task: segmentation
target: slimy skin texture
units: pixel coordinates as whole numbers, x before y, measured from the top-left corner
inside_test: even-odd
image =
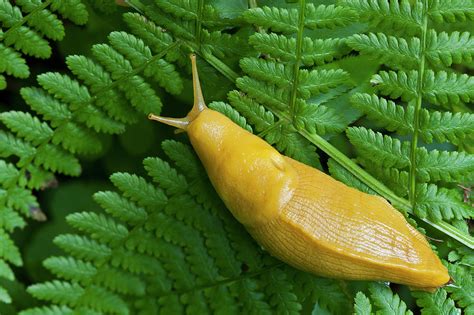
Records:
[[[272,255],[297,268],[315,274],[333,278],[360,280],[383,280],[407,285],[417,289],[431,291],[447,283],[450,279],[447,269],[431,249],[424,236],[411,226],[400,213],[381,197],[370,195],[349,187],[320,171],[282,155],[266,142],[235,124],[225,116],[205,107],[199,87],[196,67],[193,59],[193,72],[195,96],[195,105],[186,118],[176,120],[152,115],[150,118],[187,130],[192,145],[203,164],[216,191],[237,220],[243,224],[256,241]]]

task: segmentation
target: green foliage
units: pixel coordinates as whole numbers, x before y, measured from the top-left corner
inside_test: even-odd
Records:
[[[361,163],[388,185],[392,187],[390,178],[368,164],[373,163],[381,167],[393,168],[398,172],[409,172],[408,187],[410,199],[418,216],[435,220],[448,220],[472,217],[473,209],[462,202],[457,194],[447,193],[446,188],[441,188],[448,183],[468,183],[472,181],[473,167],[473,156],[465,152],[430,150],[417,147],[419,137],[428,142],[450,142],[457,145],[472,138],[474,119],[473,113],[440,112],[431,109],[432,105],[455,110],[456,105],[472,102],[474,77],[451,70],[447,72],[439,68],[457,63],[466,63],[471,61],[473,56],[471,35],[466,32],[437,32],[434,28],[430,28],[431,11],[436,11],[439,16],[448,9],[443,2],[434,2],[428,8],[426,2],[418,1],[413,5],[406,1],[396,4],[382,0],[370,2],[362,1],[342,1],[343,4],[359,12],[366,19],[399,24],[404,20],[410,20],[413,27],[408,29],[408,38],[384,33],[355,35],[347,41],[355,49],[372,55],[397,71],[381,71],[372,77],[371,82],[379,94],[395,99],[401,98],[400,104],[374,94],[355,94],[352,98],[353,105],[390,132],[396,132],[402,135],[411,134],[411,142],[401,142],[392,136],[374,132],[364,128],[349,128],[347,132],[349,138],[359,154]],[[459,16],[470,16],[469,7],[459,9]],[[385,22],[381,23],[381,29],[390,32]],[[419,185],[423,183],[436,183],[440,189],[433,185]],[[448,19],[444,22],[451,22],[456,19]],[[426,108],[421,108],[424,100]],[[393,15],[393,19],[385,18]]]
[[[102,144],[99,133],[119,134],[124,132],[126,124],[136,123],[140,116],[151,112],[160,113],[162,103],[157,93],[139,72],[143,71],[146,76],[172,93],[179,93],[182,89],[182,81],[173,64],[163,59],[168,49],[174,45],[171,36],[161,32],[162,46],[155,46],[154,52],[143,40],[124,32],[112,32],[109,36],[110,44],[97,44],[92,47],[93,58],[76,55],[67,57],[67,66],[77,78],[56,72],[47,72],[36,77],[41,87],[25,87],[20,90],[21,95],[25,101],[39,116],[33,116],[30,112],[12,111],[0,113],[0,119],[7,129],[0,132],[0,155],[12,162],[1,161],[6,177],[2,182],[2,196],[0,201],[5,210],[0,226],[5,243],[11,245],[4,247],[0,257],[18,265],[23,264],[17,250],[4,230],[11,232],[25,225],[24,220],[13,211],[18,211],[25,217],[33,216],[33,210],[39,206],[31,190],[46,188],[57,173],[77,177],[81,172],[81,165],[77,157],[101,151]],[[73,20],[77,22],[82,21],[80,10],[82,4],[77,1],[53,2],[50,6],[65,16],[74,16]],[[140,34],[146,33],[146,28],[153,30],[157,28],[153,23],[145,20],[140,15],[129,13],[125,18],[132,29],[140,27]],[[12,10],[18,14],[22,14],[17,10]],[[128,103],[132,104],[133,108],[128,107]]]
[[[302,309],[302,302],[321,299],[323,309],[330,309],[342,314],[345,307],[350,307],[350,303],[340,291],[337,281],[317,278],[287,267],[276,261],[261,249],[232,217],[221,202],[208,203],[197,196],[206,190],[208,195],[217,200],[217,196],[208,181],[200,182],[200,164],[194,153],[184,159],[179,158],[190,148],[178,142],[166,141],[162,146],[178,168],[173,168],[165,161],[158,158],[147,158],[144,162],[145,168],[155,184],[146,179],[130,173],[116,173],[111,176],[111,181],[120,192],[98,192],[94,197],[106,213],[85,212],[70,214],[66,219],[79,233],[56,236],[55,243],[65,251],[67,255],[50,257],[44,261],[44,266],[60,279],[31,285],[28,290],[34,297],[51,302],[52,306],[32,308],[19,314],[50,314],[56,311],[122,314],[141,314],[197,312],[201,313],[218,312],[237,314],[243,312],[271,314],[271,310],[296,314]],[[191,183],[200,185],[201,192],[176,190],[176,183],[169,178],[177,178],[187,188]],[[325,297],[331,295],[336,299],[333,304],[327,302]],[[304,294],[300,295],[297,290],[305,288]]]
[[[189,89],[189,52],[197,53],[204,92],[211,108],[228,116],[235,123],[262,138],[288,156],[324,170],[326,155],[320,161],[315,145],[330,157],[326,166],[334,178],[369,194],[381,194],[398,206],[390,197],[408,197],[411,207],[400,207],[438,228],[450,223],[441,236],[445,243],[435,243],[441,258],[445,258],[454,283],[432,293],[411,293],[424,314],[474,313],[473,251],[461,244],[470,244],[468,222],[474,214],[467,191],[474,178],[473,138],[474,116],[470,107],[474,99],[474,80],[471,74],[474,40],[471,34],[474,8],[470,0],[340,0],[336,6],[329,1],[265,2],[272,6],[257,7],[256,1],[242,2],[187,0],[148,1],[130,0],[131,8],[122,16],[130,31],[122,31],[122,26],[114,25],[106,43],[94,44],[88,55],[70,55],[65,59],[70,73],[48,71],[36,77],[40,87],[21,87],[20,94],[32,111],[26,112],[12,106],[0,114],[4,127],[0,132],[0,254],[0,299],[24,315],[57,314],[202,314],[210,313],[233,314],[349,314],[410,314],[418,312],[405,287],[395,292],[386,284],[323,279],[286,266],[260,248],[230,214],[213,189],[200,162],[188,145],[170,140],[161,144],[167,158],[148,158],[143,162],[148,178],[143,171],[117,172],[110,177],[117,191],[96,192],[94,199],[101,209],[68,214],[68,226],[50,233],[61,252],[55,251],[42,263],[51,273],[27,288],[29,293],[46,304],[21,306],[22,299],[6,283],[14,281],[23,263],[23,251],[14,242],[27,243],[31,240],[13,233],[26,226],[26,217],[44,221],[42,189],[55,185],[55,176],[78,176],[94,154],[107,147],[100,134],[119,134],[130,131],[129,125],[139,122],[150,112],[158,114],[165,103],[168,111],[188,111]],[[58,15],[82,26],[90,11],[108,23],[113,20],[101,14],[118,11],[113,1],[45,0],[0,1],[0,90],[7,87],[6,75],[26,79],[30,72],[23,55],[46,59],[52,53],[49,41],[63,40],[66,31]],[[106,159],[96,163],[110,171],[110,160],[123,153],[110,149]],[[375,75],[371,71],[379,64],[385,64]],[[375,177],[370,178],[355,162]],[[368,57],[355,56],[356,50]],[[449,234],[462,243],[448,239]],[[19,279],[26,279],[29,269]]]
[[[65,32],[63,23],[54,12],[58,13],[62,18],[71,20],[74,23],[80,25],[85,24],[88,18],[88,14],[85,6],[78,0],[55,1],[23,0],[15,1],[15,5],[6,0],[0,0],[0,24],[2,28],[0,35],[0,90],[6,88],[5,78],[1,74],[4,73],[19,78],[25,78],[29,76],[30,71],[22,54],[43,59],[51,57],[51,47],[47,40],[59,41],[64,38]]]
[[[260,58],[252,57],[241,59],[240,66],[246,75],[236,80],[237,87],[244,93],[230,92],[229,97],[230,104],[253,124],[256,132],[287,155],[311,165],[321,167],[312,146],[298,133],[298,129],[305,129],[312,133],[317,133],[322,135],[341,132],[350,122],[340,115],[330,105],[330,101],[336,97],[328,92],[337,86],[343,86],[344,92],[350,88],[350,75],[341,69],[325,69],[321,66],[341,57],[348,52],[343,38],[314,39],[303,34],[307,30],[327,28],[332,29],[350,24],[355,15],[353,11],[332,5],[318,5],[301,3],[293,8],[277,7],[253,8],[245,12],[243,16],[246,21],[259,27],[269,28],[270,33],[258,32],[249,37],[249,42],[260,55]]]

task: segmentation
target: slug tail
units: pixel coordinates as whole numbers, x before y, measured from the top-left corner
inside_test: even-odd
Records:
[[[149,114],[148,118],[177,128],[181,131],[186,131],[189,124],[203,111],[207,109],[202,92],[201,86],[197,68],[196,55],[191,53],[190,57],[192,64],[193,89],[194,101],[193,106],[191,110],[186,117],[182,118],[173,118],[160,116],[152,114]]]

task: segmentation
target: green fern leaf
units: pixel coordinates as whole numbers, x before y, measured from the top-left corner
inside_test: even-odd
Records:
[[[459,152],[453,151],[453,152],[433,150],[429,151],[423,148],[419,148],[417,151],[417,166],[418,164],[417,174],[422,182],[434,181],[457,182],[469,182],[474,180],[474,155],[470,155],[463,152]]]
[[[1,277],[5,279],[13,281],[15,278],[14,274],[11,268],[4,260],[0,259],[0,277]]]
[[[423,184],[417,186],[416,197],[417,205],[414,212],[421,218],[425,218],[427,217],[436,221],[439,221],[443,219],[448,220],[470,218],[474,217],[474,208],[463,202],[459,197],[459,195],[448,189],[444,188],[439,189],[434,185],[429,185]]]
[[[219,112],[225,115],[242,128],[252,133],[253,132],[251,126],[247,124],[246,119],[242,116],[239,113],[239,112],[234,109],[229,105],[223,102],[212,102],[208,107]]]
[[[254,125],[257,132],[262,132],[267,129],[275,123],[275,119],[274,115],[270,111],[266,111],[264,107],[256,102],[252,99],[236,91],[229,92],[228,98],[232,106],[238,110],[252,125]]]
[[[352,127],[347,130],[347,134],[351,142],[356,148],[360,155],[378,165],[386,167],[392,167],[403,168],[409,166],[410,162],[408,158],[409,146],[407,142],[401,142],[397,139],[382,135],[381,133],[377,133],[363,127]]]
[[[429,16],[435,21],[439,23],[445,22],[452,23],[458,21],[463,22],[467,20],[474,20],[474,5],[471,1],[467,0],[434,0],[431,5],[428,12]]]
[[[74,311],[68,307],[67,306],[63,306],[51,305],[53,306],[48,306],[38,307],[22,311],[18,314],[23,315],[74,315]],[[94,313],[90,311],[86,314],[89,315],[99,315],[97,314],[99,313],[95,314]]]
[[[89,212],[84,212],[82,213],[75,213],[67,216],[66,218],[69,223],[74,227],[89,234],[94,239],[99,239],[106,243],[114,244],[121,241],[128,235],[128,231],[125,226],[119,224],[113,220],[106,217],[100,214],[93,213]]]
[[[131,202],[126,199],[121,197],[118,193],[110,192],[99,192],[94,195],[94,199],[106,212],[110,214],[117,219],[125,223],[137,224],[138,222],[142,222],[146,220],[148,216],[146,211],[142,208],[137,206]]]
[[[377,314],[386,315],[399,314],[397,315],[414,314],[409,310],[407,310],[407,307],[404,301],[400,299],[400,297],[392,292],[388,286],[372,284],[368,287],[371,293],[371,298],[378,309]]]
[[[79,79],[83,80],[85,84],[89,86],[92,93],[96,93],[95,104],[105,109],[108,114],[114,119],[128,124],[135,123],[138,119],[137,113],[131,108],[123,95],[118,91],[111,89],[112,83],[112,79],[109,74],[98,64],[86,57],[73,55],[66,58],[66,61],[69,68]]]
[[[403,38],[399,38],[392,36],[388,36],[382,33],[370,33],[366,35],[357,34],[347,39],[347,44],[363,53],[371,54],[392,67],[399,68],[406,68],[410,69],[418,67],[418,58],[420,51],[420,41],[418,38],[414,37],[408,41]]]
[[[343,0],[339,2],[348,7],[353,9],[357,12],[367,21],[372,24],[373,28],[381,27],[389,29],[393,28],[397,30],[409,31],[410,33],[415,34],[421,30],[422,24],[422,8],[417,1],[414,6],[411,6],[410,2],[406,0],[397,1],[379,0]]]
[[[125,21],[133,32],[135,34],[143,40],[155,53],[160,52],[165,48],[172,43],[173,40],[171,36],[168,34],[161,28],[157,26],[152,22],[148,20],[143,16],[137,13],[127,13],[123,16]]]
[[[259,34],[252,35],[249,39],[250,44],[254,46],[257,50],[270,55],[274,58],[279,58],[284,61],[292,62],[296,61],[296,39],[287,37],[282,35],[272,34]],[[338,39],[334,39],[320,40],[322,39],[312,40],[311,38],[305,37],[303,40],[301,56],[301,60],[307,67],[315,64],[319,65],[332,60],[336,56],[342,54],[343,42]]]
[[[16,51],[1,44],[0,45],[0,73],[4,72],[15,77],[20,78],[27,78],[30,73],[29,69],[24,59]]]
[[[26,224],[26,223],[22,217],[15,211],[9,208],[3,208],[3,209],[0,215],[0,227],[8,232],[12,232],[17,228],[23,228]]]
[[[46,123],[40,122],[38,118],[32,116],[28,113],[14,111],[4,112],[0,114],[0,119],[9,129],[13,131],[19,136],[30,142],[36,146],[43,143],[48,141],[53,135],[53,131]]]
[[[44,9],[37,12],[32,15],[30,15],[27,21],[28,25],[37,30],[45,36],[53,40],[61,40],[65,35],[65,31],[62,22],[58,19],[56,15],[52,14],[49,10]],[[34,11],[41,3],[40,1],[24,0],[19,0],[15,3],[21,6],[23,11],[26,13],[30,13]]]
[[[67,282],[55,280],[50,282],[46,282],[42,284],[36,284],[28,288],[28,292],[34,296],[40,299],[47,299],[53,301],[53,303],[62,303],[71,305],[75,305],[80,297],[84,292],[84,289],[78,284],[74,284]]]
[[[168,193],[172,195],[184,193],[188,188],[188,184],[186,180],[182,175],[177,173],[175,169],[171,168],[169,164],[161,159],[153,158],[148,158],[144,160],[144,164],[145,168],[156,183],[160,185],[160,187]]]
[[[376,89],[379,92],[383,95],[387,95],[394,99],[401,97],[403,101],[408,101],[413,99],[416,95],[416,90],[418,74],[416,70],[412,70],[407,73],[403,71],[396,72],[392,71],[386,72],[387,71],[382,71],[377,74],[373,76],[370,82]]]
[[[11,134],[0,131],[0,155],[3,157],[8,157],[14,155],[20,157],[20,161],[16,164],[19,166],[23,166],[26,161],[32,158],[36,153],[36,149],[29,144],[15,137]]]
[[[61,173],[72,176],[78,176],[82,170],[79,162],[76,157],[69,153],[57,147],[50,144],[45,145],[40,147],[36,150],[35,163],[36,165],[40,165],[46,169],[52,171]]]
[[[455,282],[457,286],[448,286],[444,289],[448,292],[451,293],[450,297],[455,301],[456,301],[459,306],[464,308],[465,314],[471,314],[474,310],[474,283],[472,273],[469,269],[464,267],[460,265],[449,264],[449,271],[450,275]]]
[[[281,89],[277,89],[275,86],[268,84],[262,82],[246,76],[238,78],[236,82],[238,88],[245,92],[255,99],[259,102],[265,104],[274,108],[278,110],[285,110],[287,107],[287,103],[286,101],[289,97],[289,92]]]
[[[122,192],[124,196],[135,202],[142,207],[155,207],[162,206],[166,203],[167,199],[165,195],[162,191],[157,189],[152,185],[146,182],[143,178],[127,173],[114,173],[110,178],[113,184]],[[182,183],[179,179],[183,177],[175,173],[176,176],[170,178],[170,182],[175,185],[178,185]],[[144,213],[142,212],[138,215],[144,217]],[[160,172],[160,177],[164,175],[164,172]],[[153,164],[153,169],[156,169],[156,164]],[[184,183],[184,187],[186,187],[186,183]],[[183,192],[186,191],[181,188]]]
[[[469,103],[472,100],[474,100],[474,78],[465,74],[448,73],[444,71],[436,72],[430,70],[425,72],[424,85],[424,89],[423,93],[431,103],[438,104],[451,107],[461,102]],[[474,54],[474,47],[473,49],[473,56]]]
[[[432,30],[427,33],[427,48],[425,53],[429,61],[436,65],[440,65],[451,66],[453,63],[456,64],[467,62],[471,62],[473,60],[474,52],[474,38],[467,32],[460,33],[456,31],[449,34],[445,32],[437,33],[433,30]]]
[[[153,57],[150,48],[144,44],[142,40],[130,34],[123,32],[113,32],[109,35],[109,39],[113,47],[130,61],[134,68],[146,66],[144,70],[145,75],[154,79],[169,92],[172,94],[179,94],[183,87],[182,79],[176,71],[173,65],[162,59],[157,59]]]
[[[111,255],[111,249],[103,244],[100,243],[82,236],[70,234],[63,234],[54,238],[54,243],[68,253],[75,257],[88,261],[101,261],[105,258]]]
[[[303,101],[297,102],[297,112],[295,113],[294,124],[298,127],[305,128],[312,133],[316,133],[323,135],[327,133],[340,132],[344,130],[346,126],[342,116],[334,110],[323,105],[318,106],[307,104]]]
[[[111,74],[111,77],[115,80],[122,78],[127,78],[120,81],[119,87],[131,102],[136,109],[146,114],[153,112],[156,113],[160,113],[162,105],[161,101],[150,86],[144,79],[137,75],[129,76],[133,69],[131,63],[113,48],[105,44],[98,44],[93,46],[92,53]]]
[[[21,88],[20,92],[26,103],[34,110],[39,114],[43,115],[44,119],[51,121],[51,126],[56,127],[61,124],[65,121],[70,119],[72,115],[67,106],[61,103],[57,100],[46,93],[42,89],[31,87]]]
[[[0,160],[0,184],[1,182],[3,188],[10,188],[14,186],[15,186],[20,174],[18,170],[17,170],[15,166],[2,160]]]
[[[52,10],[59,12],[62,16],[70,20],[76,24],[81,25],[86,23],[88,18],[88,13],[86,8],[84,4],[79,0],[51,0],[51,6]]]
[[[354,300],[355,301],[354,308],[354,314],[357,315],[370,315],[372,311],[372,306],[369,299],[362,292],[358,292]]]
[[[1,242],[2,246],[0,249],[0,257],[5,261],[12,264],[17,266],[21,266],[22,264],[22,259],[20,253],[18,249],[14,244],[7,233],[2,229],[0,229],[0,244]]]
[[[74,280],[80,283],[84,284],[88,284],[92,276],[96,274],[97,270],[91,263],[80,261],[82,260],[77,260],[71,257],[62,257],[53,256],[44,260],[43,265],[48,269],[54,273],[59,275],[63,278],[67,280]]]
[[[254,58],[244,58],[240,60],[240,65],[243,70],[254,78],[271,83],[279,87],[288,89],[292,79],[292,70],[288,67],[281,63],[278,63],[270,60],[266,60]]]
[[[434,294],[423,292],[413,292],[412,294],[417,298],[416,302],[418,306],[422,307],[421,313],[422,315],[427,314],[440,314],[438,313],[449,315],[460,315],[461,311],[457,308],[456,308],[453,300],[447,297],[447,292],[443,289],[438,289]]]
[[[374,191],[355,177],[355,176],[346,169],[339,164],[333,159],[329,159],[328,162],[329,171],[332,177],[344,183],[349,186],[357,189],[368,194],[377,195],[375,191]]]
[[[376,121],[390,131],[397,131],[402,134],[406,134],[413,131],[412,123],[414,114],[412,105],[407,107],[407,108],[397,105],[393,102],[384,98],[380,98],[375,95],[372,95],[364,93],[356,93],[351,98],[351,103],[357,108],[365,113],[370,118]]]
[[[298,28],[298,9],[291,9],[272,7],[264,6],[260,8],[255,8],[245,11],[243,15],[244,19],[249,23],[253,24],[257,24],[269,29],[275,32],[288,33],[293,33],[297,32]]]

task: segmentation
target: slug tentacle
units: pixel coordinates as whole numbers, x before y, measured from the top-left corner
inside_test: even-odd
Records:
[[[186,131],[189,124],[198,117],[199,114],[207,108],[204,99],[199,78],[197,67],[196,56],[195,54],[191,54],[190,57],[192,64],[193,89],[194,101],[193,106],[191,110],[186,117],[182,118],[177,118],[165,117],[152,114],[149,114],[148,118],[177,128],[181,130]]]

